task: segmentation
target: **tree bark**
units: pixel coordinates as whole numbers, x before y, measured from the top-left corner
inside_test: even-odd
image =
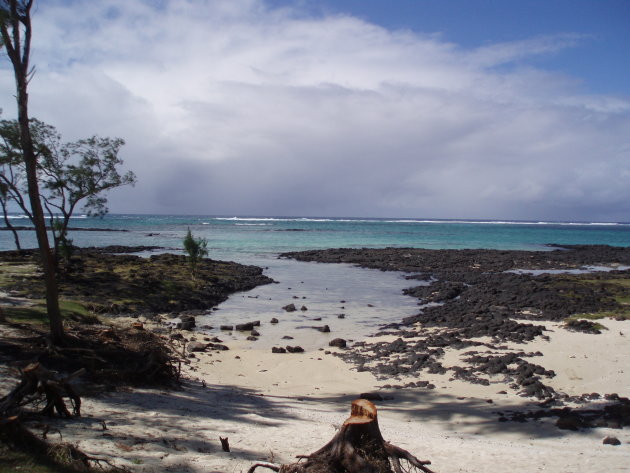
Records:
[[[20,253],[22,249],[20,243],[19,236],[16,229],[14,227],[10,222],[7,210],[7,203],[3,200],[0,204],[2,207],[4,220],[6,225],[8,229],[12,232],[16,246],[16,248]]]
[[[46,294],[46,302],[50,328],[51,341],[55,344],[59,344],[63,342],[64,333],[58,298],[58,290],[54,258],[50,248],[40,196],[37,175],[37,160],[30,131],[28,109],[29,58],[32,32],[30,14],[33,0],[21,2],[17,0],[9,0],[9,11],[5,11],[11,30],[10,34],[6,23],[2,23],[1,30],[3,42],[14,69],[17,93],[18,117],[20,132],[20,140],[26,171],[29,197],[45,280]],[[24,29],[24,40],[20,34],[22,24]]]

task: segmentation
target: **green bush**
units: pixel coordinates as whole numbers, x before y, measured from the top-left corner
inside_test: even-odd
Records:
[[[189,228],[183,242],[184,247],[191,269],[191,273],[194,280],[196,278],[197,268],[199,261],[208,255],[207,244],[208,246],[208,241],[203,238],[194,238],[190,229]]]

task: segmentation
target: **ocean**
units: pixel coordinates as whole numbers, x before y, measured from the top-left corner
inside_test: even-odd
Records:
[[[160,247],[172,252],[181,252],[183,238],[189,227],[194,236],[207,239],[210,258],[260,266],[276,283],[233,295],[216,309],[197,318],[197,325],[215,327],[204,331],[231,343],[253,348],[268,348],[272,346],[299,345],[308,351],[318,349],[334,338],[357,340],[377,332],[379,327],[419,312],[418,300],[402,294],[403,289],[420,282],[405,280],[405,274],[364,269],[350,266],[300,262],[276,258],[280,252],[341,247],[415,247],[441,249],[482,248],[500,249],[549,250],[548,244],[604,244],[630,247],[630,223],[541,222],[334,218],[201,216],[131,215],[110,214],[101,219],[81,216],[72,219],[71,227],[97,229],[102,231],[70,231],[69,236],[77,246],[139,245]],[[246,334],[219,332],[219,325],[240,323],[260,319],[262,337],[256,342],[245,341]],[[12,232],[0,231],[0,250],[14,249]],[[20,231],[23,248],[35,247],[35,236],[32,231]],[[12,219],[13,225],[28,225],[28,220],[18,215]],[[292,303],[304,310],[288,313],[281,308]],[[330,326],[331,333],[322,333],[312,327]],[[279,318],[277,326],[268,323],[271,318]]]
[[[195,236],[207,239],[210,257],[245,262],[252,259],[273,258],[280,252],[341,247],[415,247],[439,249],[481,248],[506,249],[545,250],[547,244],[605,244],[617,246],[630,246],[630,223],[491,221],[460,220],[330,218],[282,217],[224,217],[193,215],[134,215],[110,214],[102,218],[79,216],[72,219],[71,228],[125,230],[124,232],[98,231],[71,231],[69,237],[79,246],[132,245],[159,246],[176,250],[181,248],[184,234],[189,227]],[[0,234],[0,251],[14,248],[12,234],[3,230]],[[19,233],[25,247],[35,247],[35,235],[25,230]],[[15,214],[12,219],[13,225],[28,225],[28,219]]]

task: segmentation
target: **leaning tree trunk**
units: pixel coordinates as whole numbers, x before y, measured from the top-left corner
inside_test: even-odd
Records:
[[[50,248],[40,196],[37,175],[37,160],[30,130],[28,110],[28,85],[32,71],[29,68],[32,28],[30,16],[33,0],[25,0],[21,3],[17,0],[10,0],[2,5],[3,21],[0,25],[0,30],[4,47],[13,65],[17,94],[18,118],[20,133],[20,140],[26,172],[28,188],[28,192],[37,239],[41,257],[46,289],[46,302],[50,328],[51,340],[56,344],[63,342],[64,332],[58,298],[58,289],[56,277],[56,269]],[[24,37],[20,36],[23,28]]]
[[[427,461],[421,461],[407,451],[385,441],[381,434],[378,423],[376,406],[368,400],[358,399],[352,402],[351,415],[344,423],[335,436],[326,445],[310,455],[297,457],[303,461],[285,465],[277,465],[270,463],[257,463],[250,468],[248,473],[252,473],[257,467],[265,467],[281,473],[402,473],[410,468],[403,468],[401,460],[407,462],[409,466],[427,473],[433,473],[425,466],[431,463]]]

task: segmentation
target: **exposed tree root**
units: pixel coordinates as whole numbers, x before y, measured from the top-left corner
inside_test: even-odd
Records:
[[[24,452],[37,458],[41,461],[63,467],[64,471],[85,472],[105,471],[109,473],[129,473],[129,470],[114,466],[106,460],[87,455],[69,443],[61,443],[51,444],[35,435],[22,425],[17,416],[0,419],[0,443],[4,443],[12,449]]]
[[[81,400],[72,387],[70,382],[77,377],[85,373],[85,369],[81,369],[70,375],[62,378],[45,368],[39,363],[31,363],[21,370],[22,378],[19,384],[10,392],[0,399],[0,419],[18,414],[24,406],[31,403],[36,405],[45,400],[45,405],[40,413],[51,417],[56,411],[58,415],[65,417],[80,416]],[[72,415],[65,404],[64,397],[69,398],[73,408]]]
[[[369,401],[362,399],[356,399],[351,406],[351,415],[333,438],[324,446],[312,454],[304,456],[297,456],[300,460],[295,463],[284,465],[263,462],[255,463],[247,472],[252,473],[259,467],[267,468],[280,473],[405,473],[418,470],[427,473],[433,473],[427,466],[430,462],[420,460],[407,451],[383,440],[378,423],[376,406]]]

